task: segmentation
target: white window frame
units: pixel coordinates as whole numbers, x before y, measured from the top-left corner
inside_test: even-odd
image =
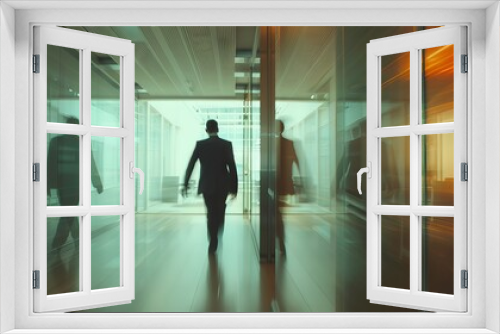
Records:
[[[15,211],[1,212],[0,249],[1,282],[3,330],[16,329],[15,333],[37,333],[36,329],[63,329],[64,334],[78,328],[87,328],[96,333],[115,328],[171,328],[162,332],[174,333],[176,328],[199,328],[191,332],[201,333],[205,329],[224,328],[228,334],[236,328],[268,328],[280,332],[279,328],[302,328],[299,332],[334,332],[333,328],[359,328],[349,332],[390,332],[386,328],[392,328],[394,332],[430,333],[449,332],[486,333],[500,332],[499,242],[500,194],[500,175],[497,171],[500,161],[498,99],[500,66],[499,62],[500,16],[497,1],[476,2],[472,1],[456,2],[439,1],[416,3],[404,9],[389,9],[395,2],[370,2],[370,8],[363,8],[368,2],[333,2],[299,1],[288,4],[280,1],[253,3],[243,1],[222,4],[214,1],[193,4],[174,2],[163,4],[168,8],[158,9],[159,4],[145,1],[139,6],[156,8],[151,10],[123,9],[108,10],[102,16],[102,9],[60,9],[56,6],[69,6],[68,2],[29,2],[5,1],[1,4],[0,55],[2,73],[0,90],[0,128],[15,127],[15,145],[5,141],[5,135],[1,133],[1,158],[6,165],[0,164],[1,197],[2,210],[15,187]],[[469,47],[470,63],[468,132],[472,134],[469,141],[470,162],[469,171],[469,220],[475,228],[467,230],[472,239],[468,249],[469,257],[470,283],[468,291],[469,311],[464,314],[443,313],[431,314],[368,314],[364,313],[342,314],[141,314],[33,314],[31,282],[32,258],[32,210],[32,185],[29,179],[31,166],[33,125],[31,100],[26,97],[32,96],[30,68],[33,24],[56,24],[61,25],[267,25],[335,25],[339,26],[360,25],[368,26],[397,25],[421,26],[440,24],[466,24],[469,28]],[[36,9],[16,10],[14,23],[10,5],[19,8],[26,5]],[[88,6],[106,6],[106,1],[90,2]],[[15,293],[10,293],[7,283],[15,281]],[[15,72],[9,68],[15,53]],[[2,174],[15,171],[15,181],[10,181],[11,174]],[[128,5],[133,2],[122,2],[111,6]],[[15,217],[15,227],[6,219]],[[251,332],[274,332],[256,329]],[[5,107],[15,107],[15,119],[12,110]],[[11,40],[15,29],[15,43]],[[486,172],[491,172],[486,183]],[[9,311],[15,303],[15,312]],[[52,10],[39,10],[45,6]],[[10,260],[14,251],[15,261]],[[398,7],[406,5],[398,2]],[[15,245],[11,240],[15,235]]]
[[[135,199],[133,171],[134,158],[135,138],[134,124],[135,46],[130,41],[57,27],[37,26],[34,29],[34,52],[40,56],[40,71],[33,76],[35,88],[34,99],[34,162],[39,163],[40,169],[40,181],[33,184],[34,198],[34,269],[39,270],[40,280],[39,289],[34,290],[34,307],[37,312],[80,310],[90,308],[92,304],[96,307],[130,303],[135,297]],[[47,217],[76,216],[79,220],[80,241],[79,258],[79,282],[80,288],[77,292],[47,295]],[[80,125],[47,122],[47,70],[47,45],[54,45],[79,51],[80,82],[79,115]],[[46,199],[47,187],[47,133],[79,136],[80,172],[80,206],[48,207]],[[91,123],[91,57],[92,51],[115,56],[120,59],[119,115],[119,123],[117,127],[96,126]],[[119,216],[119,282],[120,286],[104,289],[92,290],[91,273],[92,264],[91,235],[92,216]],[[93,137],[118,138],[120,148],[119,157],[120,179],[120,203],[116,205],[95,206],[91,204],[91,142]]]
[[[467,188],[468,182],[461,181],[460,163],[467,163],[467,133],[466,128],[467,94],[467,73],[461,73],[461,56],[466,54],[466,28],[461,26],[449,26],[373,40],[367,46],[367,161],[371,176],[367,180],[367,298],[374,303],[434,311],[451,311],[464,312],[467,308],[467,290],[461,287],[461,270],[467,270]],[[422,90],[420,86],[423,80],[421,62],[422,50],[453,44],[453,80],[454,122],[444,123],[422,124]],[[453,288],[454,293],[450,295],[422,291],[422,223],[422,217],[453,217]],[[421,139],[422,135],[445,134],[454,134],[453,144],[454,158],[454,206],[422,205],[422,155],[424,150]],[[381,74],[382,56],[407,53],[409,57],[409,125],[382,127]],[[408,216],[409,226],[409,290],[383,286],[381,281],[382,273],[382,216]],[[382,139],[391,137],[408,138],[409,173],[410,187],[408,205],[385,205],[381,201],[381,192],[382,174],[389,172],[382,169]]]

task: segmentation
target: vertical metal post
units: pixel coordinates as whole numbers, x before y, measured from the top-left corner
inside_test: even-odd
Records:
[[[252,142],[250,140],[250,135],[251,131],[250,124],[250,119],[251,115],[250,112],[252,88],[252,74],[250,71],[250,81],[247,90],[244,95],[243,108],[243,173],[242,177],[243,181],[243,214],[247,215],[251,213],[251,193],[252,189],[251,180],[251,170],[250,159]]]
[[[276,154],[275,131],[275,27],[261,27],[260,49],[261,51],[261,95],[260,99],[261,105],[261,162],[260,215],[260,254],[261,260],[268,262],[274,261],[275,247],[275,222],[277,206],[276,185]]]

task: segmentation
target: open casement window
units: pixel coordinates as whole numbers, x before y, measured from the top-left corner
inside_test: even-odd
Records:
[[[134,172],[143,173],[134,166],[134,45],[130,41],[61,28],[40,26],[34,29],[34,160],[34,287],[34,312],[78,310],[130,302],[134,297],[134,209],[135,193]],[[113,235],[104,239],[101,235]]]
[[[456,26],[438,28],[371,41],[367,46],[367,272],[367,297],[370,302],[422,310],[463,312],[467,310],[467,292],[465,288],[467,264],[467,186],[466,177],[467,149],[466,126],[466,28]]]

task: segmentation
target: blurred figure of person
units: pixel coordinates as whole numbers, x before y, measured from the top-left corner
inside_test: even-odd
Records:
[[[351,134],[352,138],[346,142],[346,147],[337,167],[337,180],[335,193],[332,186],[332,194],[336,194],[337,198],[340,202],[345,202],[350,207],[349,211],[358,211],[364,218],[366,215],[366,182],[362,182],[362,195],[359,194],[357,188],[357,172],[362,168],[367,166],[366,159],[366,117],[357,121],[353,126],[351,130]],[[400,183],[395,152],[400,152],[385,141],[381,141],[381,167],[384,172],[380,185],[383,204],[402,204],[401,200],[405,195],[409,199],[409,180],[403,180],[408,186],[401,186]],[[409,175],[409,166],[404,166],[408,172],[401,175]]]
[[[52,138],[49,144],[47,160],[47,194],[50,201],[51,189],[56,189],[58,201],[60,206],[78,206],[80,195],[80,177],[79,173],[80,167],[80,143],[78,135],[68,135],[64,134]],[[60,217],[55,236],[52,243],[52,249],[60,250],[61,246],[65,243],[70,233],[75,243],[75,249],[79,249],[79,217]],[[92,154],[91,156],[91,178],[92,184],[96,189],[99,194],[103,192],[103,186]],[[73,124],[79,124],[78,118],[73,117],[69,117],[66,123]]]
[[[345,144],[344,151],[337,167],[336,175],[337,179],[336,184],[336,188],[330,192],[335,195],[339,201],[355,202],[357,207],[365,214],[366,208],[366,182],[362,182],[362,195],[359,195],[357,188],[357,172],[362,168],[366,166],[366,118],[357,121],[350,130],[351,136]],[[336,183],[332,182],[332,186]]]
[[[293,141],[284,137],[283,134],[285,128],[284,124],[281,120],[277,120],[276,125],[279,132],[279,139],[277,145],[278,158],[277,167],[277,182],[278,206],[276,224],[276,235],[278,239],[280,251],[282,254],[286,254],[285,243],[285,235],[283,217],[283,211],[287,203],[288,196],[296,194],[293,178],[293,164],[295,164],[300,175],[300,166],[295,149]]]
[[[204,199],[207,211],[207,229],[210,242],[208,251],[211,255],[217,250],[218,244],[218,237],[222,235],[226,205],[226,200],[229,194],[232,200],[236,197],[238,189],[238,180],[232,145],[230,141],[225,140],[218,137],[219,130],[217,121],[209,119],[206,123],[206,132],[209,137],[208,139],[197,141],[196,145],[187,167],[182,192],[182,196],[186,197],[188,193],[190,178],[197,160],[199,160],[201,165],[198,189],[198,194],[202,194]]]

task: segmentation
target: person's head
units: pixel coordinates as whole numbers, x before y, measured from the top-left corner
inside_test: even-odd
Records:
[[[67,116],[66,123],[71,124],[79,124],[79,120],[75,117],[73,116],[69,116],[68,118]]]
[[[279,134],[282,134],[284,130],[284,125],[283,121],[278,119],[279,120],[276,120],[277,129],[279,132]]]
[[[216,120],[211,119],[206,122],[206,130],[207,134],[217,134],[219,130],[218,128],[218,124]]]

